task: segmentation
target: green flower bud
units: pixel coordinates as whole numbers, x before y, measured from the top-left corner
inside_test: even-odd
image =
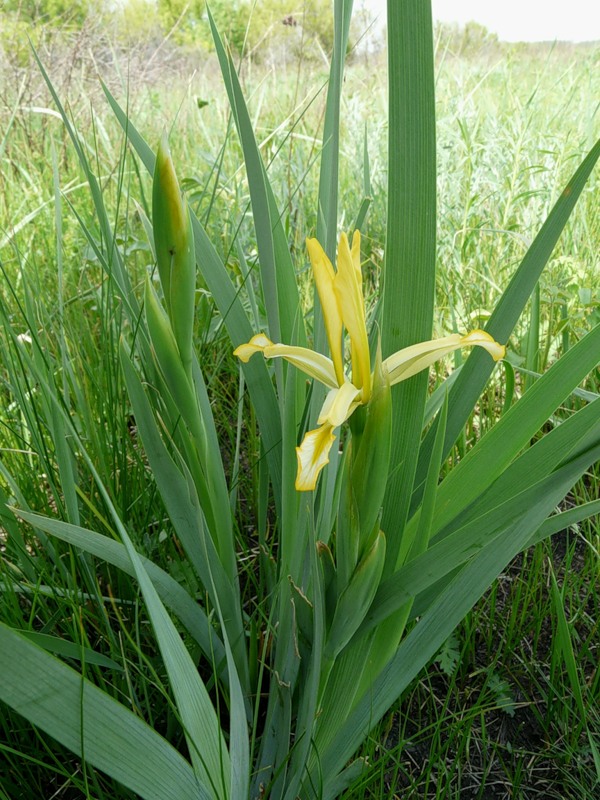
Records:
[[[181,194],[168,145],[166,134],[163,134],[157,153],[153,184],[153,226],[158,270],[166,307],[184,368],[191,376],[193,324],[195,304],[196,268],[194,242],[189,209]]]
[[[200,415],[194,390],[190,379],[183,366],[171,325],[148,278],[145,289],[145,313],[154,357],[167,387],[178,409],[200,447],[205,443],[206,438],[203,423]]]

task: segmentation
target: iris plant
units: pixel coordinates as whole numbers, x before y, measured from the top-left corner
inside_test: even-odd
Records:
[[[329,452],[335,439],[334,430],[343,424],[359,406],[369,404],[373,385],[360,260],[360,234],[357,229],[353,235],[351,247],[345,232],[340,238],[336,271],[319,242],[315,238],[306,240],[324,318],[331,358],[307,348],[274,343],[263,333],[255,335],[249,342],[238,347],[233,353],[245,363],[257,352],[262,352],[265,358],[283,358],[329,388],[318,419],[318,427],[308,432],[297,449],[298,467],[295,489],[302,491],[314,490],[320,472],[329,461]],[[477,329],[465,335],[456,334],[415,344],[397,351],[381,363],[383,378],[393,385],[411,377],[451,352],[464,346],[480,346],[486,349],[495,361],[504,357],[505,348],[484,331]],[[348,335],[350,342],[351,380],[347,374],[344,362],[344,329]]]

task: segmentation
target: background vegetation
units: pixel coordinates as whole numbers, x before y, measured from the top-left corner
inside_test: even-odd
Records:
[[[124,321],[97,260],[104,244],[73,148],[32,60],[25,33],[30,34],[77,126],[128,260],[128,271],[140,286],[152,257],[133,198],[148,201],[150,186],[128,149],[99,88],[98,75],[110,86],[148,142],[157,142],[163,127],[170,128],[174,161],[209,235],[240,282],[257,254],[242,159],[200,4],[161,0],[154,4],[135,0],[109,13],[90,2],[11,0],[3,5],[0,63],[0,291],[1,329],[0,500],[68,519],[70,511],[60,459],[39,386],[29,384],[11,346],[12,337],[38,338],[52,378],[64,385],[65,400],[85,432],[86,445],[138,547],[186,585],[191,579],[147,470],[114,354]],[[598,655],[598,520],[591,520],[531,549],[510,566],[376,733],[367,748],[371,769],[348,797],[593,798],[596,774],[577,699],[584,697],[588,727],[600,735]],[[473,327],[486,317],[570,174],[599,134],[600,46],[505,46],[478,27],[437,30],[437,84],[439,224],[436,335]],[[330,32],[328,9],[316,2],[302,3],[293,14],[278,0],[253,5],[241,0],[232,15],[230,2],[210,4],[240,61],[240,72],[261,147],[295,250],[300,281],[306,273],[305,236],[314,233],[320,142],[313,137],[322,118]],[[137,588],[125,575],[107,567],[93,581],[75,552],[66,547],[49,556],[48,543],[29,538],[32,575],[16,575],[8,544],[15,519],[1,508],[0,618],[12,624],[79,643],[75,659],[87,648],[121,666],[118,673],[89,657],[84,667],[105,690],[125,699],[166,736],[174,735],[174,718],[163,701],[165,677],[141,610]],[[600,194],[593,174],[508,349],[518,393],[600,318]],[[348,228],[359,212],[363,194],[371,198],[363,252],[371,291],[376,287],[388,221],[385,217],[386,123],[385,53],[355,25],[352,56],[346,73],[340,189],[341,227]],[[0,797],[130,797],[125,790],[88,768],[4,707],[0,724],[0,748],[8,768],[0,772]],[[238,412],[238,374],[209,295],[201,293],[197,332],[198,350],[232,465]],[[513,375],[491,386],[456,450],[457,458],[509,398]],[[71,465],[81,524],[93,527],[106,513],[82,465]],[[255,520],[243,512],[253,464],[249,456],[239,478],[240,547],[247,550],[249,573],[256,554]],[[578,502],[599,499],[597,468],[574,490]],[[565,667],[559,625],[565,613],[576,670]],[[88,599],[82,606],[80,594],[56,591],[65,570]],[[258,449],[250,427],[244,449],[250,455]],[[598,371],[582,389],[598,393]],[[61,371],[68,358],[77,381]],[[551,592],[554,574],[562,593]]]

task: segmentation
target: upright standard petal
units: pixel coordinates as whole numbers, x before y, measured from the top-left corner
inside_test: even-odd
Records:
[[[334,282],[334,290],[342,315],[343,323],[350,337],[353,369],[352,382],[362,390],[362,403],[368,402],[371,388],[370,359],[368,337],[366,327],[365,308],[360,267],[360,232],[355,230],[351,250],[345,233],[341,234],[338,250],[337,271]]]
[[[335,274],[332,264],[317,239],[313,238],[307,238],[306,243],[313,270],[315,282],[323,313],[325,327],[338,385],[341,385],[344,381],[342,338],[343,327],[342,318],[334,290],[334,284]]]
[[[298,469],[295,485],[296,491],[309,491],[315,489],[317,480],[321,470],[329,463],[329,452],[334,441],[333,426],[327,422],[318,428],[307,433],[300,446],[296,448]]]

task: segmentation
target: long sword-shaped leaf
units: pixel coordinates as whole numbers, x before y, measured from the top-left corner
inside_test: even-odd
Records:
[[[589,333],[552,366],[498,422],[448,475],[439,488],[433,529],[435,533],[471,503],[494,481],[535,434],[570,392],[596,365],[600,359],[600,324]]]
[[[548,514],[585,470],[600,454],[600,448],[594,448],[564,466],[547,480],[544,491],[507,534],[486,547],[463,568],[437,597],[402,643],[388,665],[374,683],[371,691],[365,694],[321,755],[318,767],[328,782],[333,781],[338,772],[342,769],[366,733],[372,728],[409,683],[435,654],[441,645],[464,616],[485,591],[505,566],[523,547]],[[317,777],[314,770],[305,783]]]
[[[95,686],[77,672],[41,649],[0,621],[0,699],[20,714],[91,764],[125,785],[145,800],[210,800],[210,795],[197,783],[191,766],[172,746],[135,714]]]
[[[129,537],[100,481],[95,476],[106,503],[110,509],[119,534],[127,551],[141,589],[157,640],[184,729],[194,770],[199,781],[208,788],[212,797],[219,800],[229,797],[230,767],[229,757],[215,709],[193,661],[180,635],[160,599]]]
[[[444,528],[436,534],[435,541],[480,516],[489,509],[507,500],[550,473],[566,460],[573,457],[580,451],[588,449],[600,441],[600,399],[581,409],[544,436],[522,454],[472,503]]]
[[[176,580],[150,560],[139,556],[162,601],[172,610],[194,638],[208,660],[220,665],[225,659],[225,650],[204,611]],[[115,566],[130,575],[135,574],[124,545],[99,533],[55,519],[50,518],[18,509],[13,509],[16,515],[34,527],[71,544]]]
[[[586,182],[600,155],[600,139],[591,150],[564,189],[497,305],[486,327],[487,331],[498,341],[503,343],[507,341],[553,250],[584,187]],[[472,411],[493,369],[493,363],[486,354],[474,349],[461,369],[461,374],[450,390],[449,413],[444,452],[448,453]],[[413,510],[418,505],[435,434],[435,424],[429,431],[422,444],[415,481],[416,490],[412,504]]]
[[[260,263],[260,273],[269,324],[270,336],[274,341],[305,345],[304,325],[295,274],[284,229],[281,222],[281,215],[276,203],[256,141],[238,77],[231,57],[227,55],[210,10],[207,5],[209,22],[231,108],[242,147],[249,188]]]
[[[430,4],[421,0],[388,1],[389,134],[388,201],[383,297],[382,346],[384,356],[416,342],[429,339],[432,327],[435,281],[436,209],[436,172],[434,74],[432,20]],[[382,522],[388,541],[386,574],[391,574],[395,566],[409,503],[421,434],[428,376],[424,372],[402,383],[393,389],[393,438],[390,472]]]
[[[217,716],[205,686],[187,649],[159,596],[104,485],[67,412],[48,388],[47,384],[40,377],[40,383],[69,427],[72,438],[88,468],[109,511],[117,531],[124,545],[141,589],[178,708],[190,753],[192,764],[199,783],[206,788],[212,798],[223,800],[229,799],[230,763],[229,756]],[[209,536],[205,536],[205,541],[210,542]]]
[[[163,441],[144,390],[124,344],[120,354],[125,380],[134,411],[141,438],[164,503],[187,555],[206,589],[213,604],[219,601],[230,642],[236,658],[240,678],[248,690],[249,683],[243,626],[236,578],[231,580],[225,571],[209,535],[192,486],[188,482],[187,478],[175,462]],[[225,509],[229,512],[228,501]]]
[[[344,62],[348,45],[349,31],[353,5],[353,0],[334,0],[334,44],[331,62],[323,132],[323,145],[321,157],[318,204],[317,236],[329,257],[333,262],[337,240],[337,227],[340,138],[340,108],[343,80]]]
[[[334,0],[333,6],[334,24],[334,40],[330,66],[322,141],[323,145],[320,157],[320,169],[316,235],[331,261],[335,262],[337,237],[338,211],[341,101],[345,58],[348,47],[349,31],[354,0]],[[322,487],[318,498],[319,530],[331,530],[334,510],[337,504],[334,498],[339,458],[334,447],[326,473],[327,481]],[[314,296],[313,331],[315,349],[320,352],[328,352],[328,346],[321,306],[316,290]],[[315,385],[311,395],[310,413],[311,419],[317,419],[324,395],[322,389]]]
[[[429,550],[408,563],[381,585],[372,606],[362,627],[363,633],[368,631],[411,599],[435,584],[449,573],[461,566],[493,541],[502,536],[513,527],[547,487],[548,478],[544,478],[487,513],[483,514],[431,546]]]

